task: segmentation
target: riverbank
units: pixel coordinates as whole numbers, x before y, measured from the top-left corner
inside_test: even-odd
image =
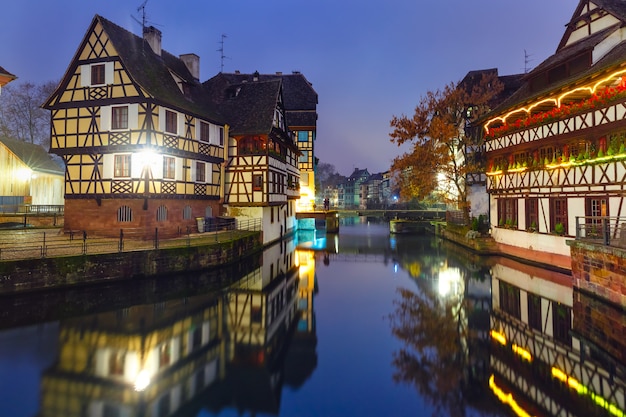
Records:
[[[537,266],[554,271],[571,275],[572,271],[571,258],[564,256],[554,254],[528,250],[510,245],[506,245],[496,242],[491,236],[483,236],[476,232],[468,232],[467,228],[447,224],[443,223],[435,223],[435,234],[440,237],[460,245],[482,256],[499,256],[506,257],[524,263]]]
[[[238,231],[226,240],[209,241],[201,236],[196,240],[187,240],[175,246],[143,250],[120,252],[113,250],[107,253],[102,253],[60,256],[36,259],[4,260],[0,262],[0,294],[8,294],[74,287],[86,285],[126,281],[140,278],[203,270],[228,265],[262,250],[261,232],[251,231]]]

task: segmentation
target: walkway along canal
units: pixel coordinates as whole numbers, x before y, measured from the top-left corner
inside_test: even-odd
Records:
[[[112,281],[120,281],[158,275],[196,271],[212,267],[221,267],[262,250],[260,222],[251,221],[236,228],[184,235],[179,238],[160,239],[156,230],[154,240],[141,240],[124,237],[122,232],[119,239],[93,238],[82,234],[71,236],[59,234],[58,229],[14,230],[0,232],[0,293],[53,289]]]

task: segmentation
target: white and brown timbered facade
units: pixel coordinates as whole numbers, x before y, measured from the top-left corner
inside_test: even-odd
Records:
[[[225,194],[224,203],[229,215],[238,218],[263,218],[263,242],[268,243],[281,238],[295,229],[295,204],[300,195],[300,172],[298,168],[298,158],[300,153],[286,121],[282,82],[279,78],[260,80],[258,74],[253,74],[250,79],[234,83],[225,74],[219,74],[205,83],[229,121],[228,155],[225,170]]]
[[[100,234],[119,234],[121,229],[143,231],[151,235],[157,227],[162,235],[173,235],[195,227],[195,217],[219,215],[223,193],[221,189],[226,126],[209,105],[203,105],[203,89],[198,80],[198,57],[192,54],[175,57],[161,49],[160,32],[153,28],[147,28],[142,39],[101,17],[95,16],[60,85],[44,106],[51,111],[51,152],[61,156],[66,163],[65,186],[65,228],[71,230],[83,230]]]
[[[490,195],[490,213],[493,237],[501,244],[552,254],[561,258],[563,267],[569,268],[569,249],[564,240],[576,234],[576,221],[596,221],[582,217],[624,216],[626,189],[626,70],[626,3],[600,0],[594,1],[581,0],[555,54],[527,75],[521,88],[490,115],[483,125],[487,159],[487,190]]]

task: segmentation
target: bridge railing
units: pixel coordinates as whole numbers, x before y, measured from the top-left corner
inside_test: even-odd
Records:
[[[588,241],[614,247],[626,248],[626,217],[594,216],[576,216],[576,240]]]

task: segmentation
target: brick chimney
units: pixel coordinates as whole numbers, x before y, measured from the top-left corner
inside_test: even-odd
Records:
[[[161,41],[162,35],[161,31],[152,26],[144,27],[143,34],[144,38],[148,43],[155,54],[161,56]]]
[[[200,70],[199,65],[199,56],[190,52],[189,54],[183,54],[179,56],[196,81],[199,81]]]

